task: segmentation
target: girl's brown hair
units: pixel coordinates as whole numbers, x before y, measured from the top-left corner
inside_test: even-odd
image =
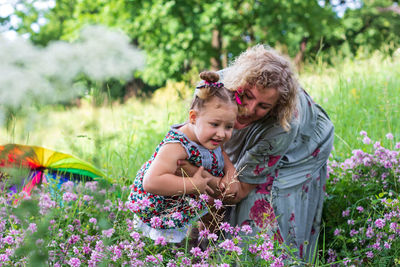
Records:
[[[245,86],[255,86],[259,91],[268,88],[274,88],[278,90],[279,96],[278,102],[270,113],[271,115],[276,117],[281,127],[287,131],[290,131],[290,123],[297,107],[298,82],[293,71],[289,60],[284,57],[271,48],[261,45],[257,45],[250,48],[239,56],[224,73],[224,84],[233,91]]]
[[[230,104],[237,105],[235,98],[235,92],[228,90],[222,83],[218,82],[220,78],[218,73],[211,71],[202,71],[199,76],[203,80],[200,85],[196,87],[195,95],[191,105],[190,109],[201,110],[207,102],[211,100],[214,97],[216,97],[225,103]]]

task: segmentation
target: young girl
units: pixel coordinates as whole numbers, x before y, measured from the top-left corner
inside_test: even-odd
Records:
[[[157,147],[152,157],[142,167],[139,171],[132,186],[129,198],[133,205],[133,209],[138,219],[137,229],[141,230],[143,234],[154,240],[163,235],[167,242],[179,243],[186,237],[187,231],[192,222],[196,221],[207,212],[206,202],[198,198],[200,194],[213,193],[212,188],[217,188],[220,180],[215,177],[224,177],[224,158],[221,148],[224,143],[230,139],[238,112],[238,108],[234,92],[230,91],[218,82],[220,76],[214,72],[203,72],[199,75],[204,81],[203,85],[197,87],[195,93],[189,113],[189,120],[185,123],[171,126],[171,129]],[[178,160],[187,160],[192,164],[200,167],[198,171],[191,177],[175,174],[179,172],[177,164]],[[224,182],[229,183],[230,178],[227,174]],[[208,176],[203,170],[210,172],[214,177]]]

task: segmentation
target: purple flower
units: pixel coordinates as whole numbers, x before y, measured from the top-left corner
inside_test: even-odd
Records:
[[[75,201],[77,199],[77,195],[74,193],[68,192],[68,191],[64,193],[63,196],[63,200],[66,202]]]
[[[367,132],[363,130],[362,131],[361,130],[359,134],[363,136],[367,136]]]
[[[37,225],[34,223],[30,223],[27,230],[31,231],[31,233],[35,233],[37,230]]]
[[[102,233],[103,236],[109,238],[112,236],[115,231],[114,228],[111,228],[107,230],[103,230]]]
[[[284,265],[283,261],[281,257],[277,257],[279,258],[275,258],[274,262],[269,266],[273,267],[283,267]]]
[[[218,237],[215,233],[211,233],[206,237],[210,240],[216,241],[218,238]]]
[[[63,183],[61,187],[61,190],[68,191],[72,192],[71,191],[73,190],[74,184],[72,181],[68,181],[64,183]]]
[[[169,227],[174,228],[175,227],[175,223],[171,220],[167,220],[169,221],[166,221],[166,225]]]
[[[252,254],[256,254],[260,249],[257,245],[258,244],[251,244],[250,246],[249,244],[249,249],[248,249]]]
[[[72,235],[68,241],[70,244],[74,244],[80,240],[80,236],[76,235]]]
[[[156,242],[153,244],[158,245],[164,246],[168,244],[167,243],[165,237],[161,236],[160,236],[154,241]]]
[[[252,229],[250,225],[244,225],[241,227],[241,231],[247,234],[248,234],[252,233]]]
[[[220,229],[225,231],[226,232],[232,232],[233,228],[234,227],[230,226],[230,224],[226,222],[222,222],[220,225]]]
[[[15,244],[13,243],[15,242],[13,237],[9,235],[10,236],[6,236],[3,240],[3,242],[9,245]]]
[[[364,209],[362,206],[358,206],[356,209],[361,213],[365,210]]]
[[[209,234],[210,233],[208,229],[206,227],[205,229],[200,231],[199,234],[199,238],[206,238]]]
[[[377,219],[375,222],[375,226],[381,229],[385,226],[385,220],[381,219]]]
[[[366,256],[369,258],[373,258],[374,257],[374,253],[372,251],[368,251],[367,253],[366,251]]]
[[[366,236],[369,238],[373,238],[372,237],[374,233],[374,231],[372,227],[368,227],[366,232]]]
[[[340,234],[342,230],[337,228],[336,228],[334,232],[335,237],[336,236],[340,235]]]
[[[140,240],[140,234],[137,232],[132,232],[130,235],[136,242]]]
[[[151,223],[151,227],[154,228],[159,228],[162,224],[162,222],[160,218],[156,216],[154,217],[152,217],[150,223]]]
[[[0,254],[0,263],[8,262],[10,260],[7,254]]]
[[[389,140],[393,140],[393,134],[392,133],[388,133],[387,135],[386,133],[386,138]]]
[[[159,264],[162,263],[163,259],[163,256],[160,254],[158,254],[154,256],[152,255],[150,255],[146,257],[146,262],[150,262],[155,264]]]
[[[238,253],[239,255],[243,253],[242,252],[241,248],[240,248],[236,246],[235,245],[233,241],[229,239],[226,239],[226,240],[219,244],[219,248],[220,247],[228,251],[234,251]]]
[[[345,217],[349,216],[350,210],[348,209],[342,212],[342,217]]]
[[[202,201],[207,202],[209,201],[209,199],[208,195],[204,194],[200,194],[199,197]]]
[[[202,255],[202,250],[198,247],[193,247],[190,251],[190,252],[194,257],[198,257]]]
[[[392,222],[390,225],[390,230],[394,232],[396,232],[398,229],[399,228],[397,223],[396,222]]]
[[[182,214],[178,212],[174,212],[171,216],[173,218],[177,220],[182,220]]]
[[[363,143],[368,145],[371,144],[371,139],[369,137],[365,136],[363,139],[362,143],[363,141]]]
[[[82,199],[84,200],[82,201],[87,201],[88,202],[92,200],[93,198],[93,196],[85,195],[84,195]]]
[[[351,229],[350,234],[351,238],[352,237],[360,232],[354,229]]]
[[[97,224],[97,219],[95,218],[90,218],[89,221],[89,223],[91,223],[95,225]]]
[[[222,209],[223,204],[221,200],[217,199],[215,199],[214,202],[214,206],[218,211],[221,207]]]

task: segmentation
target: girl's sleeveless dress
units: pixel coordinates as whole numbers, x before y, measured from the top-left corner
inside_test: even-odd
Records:
[[[189,162],[196,166],[202,166],[211,174],[218,177],[222,177],[224,164],[222,152],[220,147],[214,150],[209,150],[198,144],[188,139],[186,135],[178,130],[183,124],[170,126],[172,127],[158,146],[152,156],[141,168],[138,172],[131,189],[129,199],[133,205],[131,209],[135,213],[137,220],[136,229],[141,230],[144,235],[149,237],[154,240],[162,236],[169,242],[181,242],[186,236],[188,228],[191,224],[202,216],[207,213],[207,209],[206,204],[193,194],[170,196],[162,196],[149,193],[143,189],[143,178],[158,152],[163,145],[169,143],[180,143],[185,149],[187,153]]]

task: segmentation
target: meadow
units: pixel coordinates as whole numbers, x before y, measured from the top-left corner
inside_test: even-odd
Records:
[[[16,264],[22,266],[32,264],[81,266],[112,265],[152,265],[177,266],[193,264],[199,266],[228,266],[238,261],[240,266],[261,265],[285,266],[298,264],[298,260],[292,258],[290,253],[261,235],[247,244],[238,237],[228,244],[226,240],[215,242],[205,251],[182,248],[172,248],[160,241],[155,243],[151,242],[132,230],[132,221],[126,201],[128,192],[127,188],[132,182],[138,169],[151,155],[171,124],[185,121],[190,97],[194,86],[171,82],[147,99],[132,98],[124,104],[110,103],[100,107],[93,105],[91,97],[83,97],[81,107],[47,106],[11,121],[10,127],[0,129],[1,144],[14,143],[43,146],[73,155],[92,163],[104,171],[113,185],[105,183],[67,184],[58,194],[50,190],[52,186],[44,186],[27,201],[21,201],[20,208],[6,205],[11,197],[5,194],[1,197],[1,216],[6,222],[1,224],[0,265]],[[335,140],[330,163],[330,176],[328,184],[323,227],[320,237],[320,248],[314,255],[316,265],[321,266],[339,265],[392,266],[399,263],[400,247],[400,211],[399,196],[400,170],[399,166],[400,134],[399,108],[400,104],[400,50],[391,57],[385,57],[379,53],[338,61],[332,66],[318,60],[303,67],[299,76],[301,84],[308,92],[328,113],[335,126]],[[247,229],[236,229],[227,227],[226,232],[237,233]],[[25,256],[21,251],[31,251]]]

